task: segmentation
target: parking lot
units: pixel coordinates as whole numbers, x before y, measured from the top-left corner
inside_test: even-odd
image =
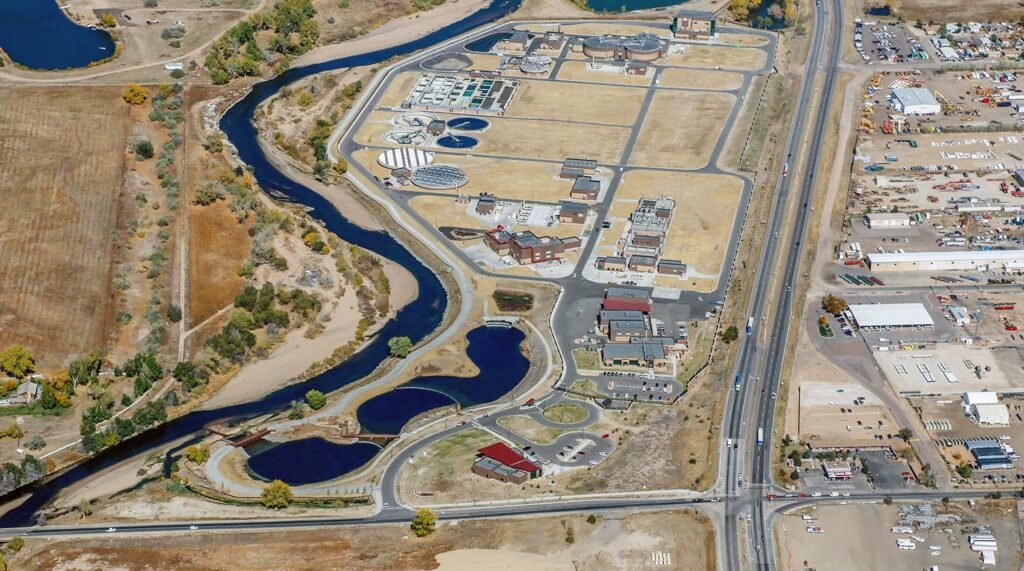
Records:
[[[862,21],[858,17],[854,24],[854,46],[863,59],[865,63],[878,63],[885,64],[904,63],[908,61],[926,61],[932,57],[923,44],[903,25],[897,21]]]

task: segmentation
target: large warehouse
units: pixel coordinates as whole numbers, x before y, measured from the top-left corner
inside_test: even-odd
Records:
[[[873,271],[986,271],[992,269],[1014,269],[1024,267],[1024,250],[991,250],[987,251],[949,251],[890,253],[869,253],[866,257],[869,268]]]
[[[906,303],[904,304],[850,304],[849,309],[853,314],[858,326],[862,328],[870,328],[887,327],[896,328],[903,327],[934,326],[934,321],[922,303]]]
[[[923,88],[905,88],[901,89],[897,88],[892,90],[893,100],[893,105],[899,112],[910,115],[934,115],[941,113],[941,106],[931,92]]]

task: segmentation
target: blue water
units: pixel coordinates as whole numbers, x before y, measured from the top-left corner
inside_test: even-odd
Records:
[[[152,452],[176,442],[197,438],[208,425],[287,409],[292,401],[301,400],[309,389],[333,391],[369,375],[389,354],[387,340],[396,335],[408,336],[415,341],[422,339],[439,325],[447,304],[447,296],[436,276],[389,234],[365,230],[343,218],[328,201],[309,189],[290,180],[271,166],[259,148],[255,130],[251,122],[256,107],[283,87],[299,79],[325,71],[370,65],[428,47],[503,17],[519,7],[518,0],[494,0],[489,6],[421,38],[398,46],[289,70],[276,78],[256,84],[247,96],[227,111],[220,125],[245,162],[251,166],[258,183],[268,192],[311,208],[310,212],[344,240],[396,261],[410,271],[419,285],[418,297],[399,312],[367,347],[340,365],[307,381],[286,387],[250,403],[188,414],[131,438],[40,482],[14,491],[0,498],[0,503],[23,500],[0,517],[0,527],[33,526],[36,512],[45,507],[61,490],[138,454]]]
[[[891,10],[889,6],[876,6],[868,8],[868,15],[875,16],[887,16],[891,15]]]
[[[468,136],[462,135],[458,136],[446,135],[435,140],[437,144],[443,147],[453,149],[467,149],[476,147],[479,143],[478,139]]]
[[[497,44],[502,41],[510,39],[512,36],[512,32],[502,32],[488,35],[467,44],[464,47],[469,51],[483,53],[487,53]]]
[[[476,131],[481,130],[489,126],[490,124],[487,120],[475,117],[457,117],[447,121],[447,126],[451,129],[463,131]]]
[[[399,434],[410,420],[428,411],[455,404],[464,407],[495,401],[509,392],[524,378],[531,364],[519,349],[526,336],[518,328],[482,327],[470,331],[467,336],[467,355],[480,371],[475,377],[433,376],[419,377],[393,390],[368,400],[357,409],[357,419],[363,432],[384,435]],[[336,478],[362,467],[374,456],[359,444],[337,444],[317,439],[308,439],[283,443],[249,460],[249,469],[265,479],[281,479],[290,484],[303,484]],[[317,450],[328,466],[316,466],[314,475],[306,472],[307,462],[298,459]],[[263,458],[266,453],[277,461]],[[261,458],[257,464],[252,461]]]
[[[69,19],[54,0],[0,0],[0,46],[13,61],[30,69],[51,70],[85,67],[91,63],[113,56],[115,52],[115,44],[109,32],[80,26]]]
[[[685,0],[587,0],[587,6],[591,9],[597,12],[622,12],[665,7],[678,5],[685,2]]]
[[[292,441],[271,447],[250,457],[247,464],[251,471],[268,481],[278,479],[295,486],[327,480],[355,469],[363,465],[375,456],[380,449],[378,445],[366,442],[359,442],[351,444],[338,444],[317,437]]]

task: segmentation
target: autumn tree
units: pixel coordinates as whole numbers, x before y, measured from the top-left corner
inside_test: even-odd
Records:
[[[106,12],[99,15],[98,21],[98,25],[105,28],[112,28],[116,27],[117,23],[115,16],[111,12]]]
[[[197,464],[201,464],[205,462],[209,459],[210,453],[209,447],[205,445],[192,445],[187,448],[185,454],[186,458],[191,462]]]
[[[834,315],[838,315],[845,311],[849,306],[845,299],[834,296],[830,294],[823,299],[822,304],[822,308],[826,311]]]
[[[146,89],[140,85],[132,83],[133,84],[128,84],[122,94],[123,99],[130,105],[142,105],[147,99],[148,95]]]
[[[13,345],[4,350],[0,355],[0,370],[17,379],[22,379],[33,372],[35,364],[33,352],[19,345]]]
[[[405,336],[393,337],[387,341],[391,356],[401,358],[408,356],[412,349],[413,344],[409,337]]]
[[[280,480],[274,480],[267,486],[263,490],[261,494],[261,502],[264,507],[271,509],[286,509],[293,499],[293,495],[290,486]]]
[[[410,527],[417,537],[425,537],[431,534],[435,531],[437,516],[435,512],[428,508],[420,508],[412,519]]]

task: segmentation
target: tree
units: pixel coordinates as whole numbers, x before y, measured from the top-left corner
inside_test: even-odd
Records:
[[[146,139],[141,139],[135,143],[134,150],[137,160],[146,160],[150,159],[155,155],[152,143]]]
[[[883,502],[884,505],[891,505],[893,500],[892,501],[892,496],[888,495],[884,497]]]
[[[720,334],[721,339],[727,344],[737,340],[739,335],[738,332],[738,328],[735,326],[729,326],[725,331]]]
[[[898,435],[903,441],[908,443],[913,434],[912,430],[908,428],[903,428],[898,431]]]
[[[283,509],[288,507],[292,500],[293,496],[290,486],[280,480],[274,480],[267,486],[263,490],[261,494],[261,502],[263,506],[269,509]]]
[[[849,306],[845,299],[839,297],[833,296],[830,294],[825,297],[822,302],[822,308],[826,311],[834,315],[839,315],[849,307]]]
[[[146,100],[148,95],[146,89],[140,85],[132,83],[133,84],[128,84],[122,94],[122,98],[130,105],[142,105]]]
[[[34,435],[25,442],[25,446],[30,450],[40,450],[46,446],[46,441],[42,436],[38,435]]]
[[[173,303],[168,305],[167,314],[168,320],[174,323],[179,323],[183,316],[181,308]]]
[[[209,459],[210,453],[209,447],[204,445],[192,445],[187,448],[185,454],[187,459],[191,462],[197,464],[201,464],[205,462]]]
[[[973,472],[973,468],[968,464],[962,461],[956,468],[956,472],[964,479],[968,479],[972,476]]]
[[[314,410],[318,410],[324,407],[327,401],[326,396],[321,391],[313,389],[306,393],[306,400],[309,406]]]
[[[11,551],[16,552],[20,551],[24,546],[24,540],[19,536],[15,536],[8,542],[7,546]]]
[[[391,356],[401,358],[408,356],[412,349],[413,345],[409,337],[403,336],[399,337],[393,337],[387,341]]]
[[[789,476],[791,480],[796,481],[799,479],[799,471],[795,468],[790,474]]]
[[[112,13],[106,12],[107,13],[100,14],[98,20],[98,25],[105,28],[112,28],[116,27],[117,23],[116,19]]]
[[[428,508],[420,508],[411,521],[410,527],[417,537],[425,537],[431,534],[435,531],[437,516],[435,512]]]
[[[598,520],[597,516],[594,514],[590,514],[587,519],[586,522],[592,525],[596,524]]]
[[[298,420],[303,418],[305,414],[305,406],[303,402],[299,401],[294,401],[291,406],[289,410],[288,417],[291,420]]]
[[[4,350],[0,355],[0,370],[19,380],[23,379],[34,371],[35,362],[32,351],[25,348],[19,345],[13,345]]]

